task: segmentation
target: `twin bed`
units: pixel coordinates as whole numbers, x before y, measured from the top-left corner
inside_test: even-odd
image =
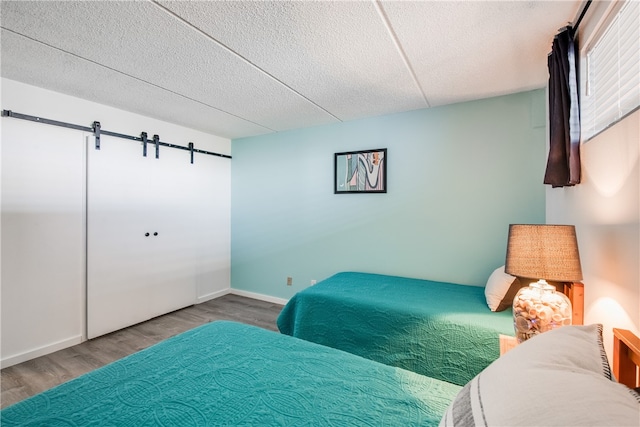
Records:
[[[277,321],[279,329],[282,333],[342,350],[373,360],[460,385],[464,385],[500,355],[499,335],[514,336],[511,310],[493,312],[488,308],[483,287],[356,272],[341,272],[294,295],[284,307]]]
[[[640,421],[640,396],[630,388],[613,380],[602,344],[601,325],[568,326],[545,333],[518,346],[494,362],[463,387],[383,364],[331,348],[255,327],[232,322],[218,321],[191,330],[4,409],[0,414],[0,425],[5,426],[406,426],[540,425],[575,426],[637,426]]]
[[[336,350],[244,324],[218,320],[186,332],[7,408],[1,412],[0,426],[75,426],[98,425],[125,426],[186,426],[359,425],[363,426],[394,425],[399,420],[406,420],[408,425],[435,425],[460,387],[406,371],[383,365]]]
[[[427,375],[387,364],[324,345],[238,323],[219,321],[196,328],[11,406],[0,412],[1,426],[49,425],[54,426],[114,425],[149,426],[256,426],[287,425],[393,426],[535,425],[638,425],[640,421],[640,394],[613,379],[602,342],[601,325],[563,327],[535,337],[515,348],[492,362],[471,351],[474,346],[488,345],[484,333],[469,333],[488,320],[472,310],[474,298],[442,284],[436,284],[442,299],[426,325],[418,321],[421,306],[425,305],[415,293],[405,304],[410,320],[388,317],[394,303],[372,308],[370,316],[358,309],[352,314],[367,326],[406,332],[410,338],[377,336],[369,340],[353,334],[338,339],[354,347],[370,347],[370,340],[379,343],[374,353],[382,357],[386,348],[392,354],[406,345],[414,356],[397,356],[401,362],[426,367]],[[637,378],[635,363],[639,360],[637,337],[625,331],[624,342],[616,347],[614,367],[619,378]],[[345,328],[324,338],[331,340],[354,329],[362,333],[366,330],[323,299],[315,304],[294,297],[295,312],[307,306],[322,319],[333,310],[333,318]],[[472,358],[488,364],[462,385],[443,380],[434,375],[461,380],[479,366],[466,363],[461,370],[448,361],[444,370],[437,367],[439,361],[417,362],[422,351],[461,361]],[[500,320],[485,334],[512,333],[510,315],[497,313]],[[311,327],[284,309],[281,319],[291,318],[293,332]],[[343,294],[349,295],[353,277],[339,276]],[[420,340],[435,341],[434,336],[449,336],[440,346],[421,345]],[[379,296],[395,287],[378,278]],[[323,294],[325,286],[321,283],[309,289],[312,295]],[[359,291],[358,296],[365,300],[375,293]],[[431,340],[420,332],[423,327],[430,328]],[[404,286],[413,290],[411,279],[407,279]],[[447,314],[455,311],[455,322]],[[327,312],[316,305],[326,306]]]

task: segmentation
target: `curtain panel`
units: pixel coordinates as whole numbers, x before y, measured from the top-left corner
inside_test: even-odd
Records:
[[[572,186],[580,182],[580,128],[578,86],[576,65],[577,61],[577,43],[574,38],[574,31],[570,26],[560,32],[554,39],[552,50],[548,57],[549,81],[549,115],[550,143],[548,160],[543,183],[556,187]]]

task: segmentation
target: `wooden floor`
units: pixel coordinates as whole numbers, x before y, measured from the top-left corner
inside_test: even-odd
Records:
[[[154,344],[162,340],[198,326],[216,320],[232,320],[257,326],[277,332],[276,319],[282,308],[280,305],[230,294],[213,300],[167,314],[116,332],[93,339],[63,350],[3,369],[0,373],[0,384],[1,388],[0,407],[5,407],[97,368]]]

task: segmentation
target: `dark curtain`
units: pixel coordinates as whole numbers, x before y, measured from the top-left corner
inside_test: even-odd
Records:
[[[573,30],[568,26],[556,36],[553,43],[552,50],[548,57],[549,81],[549,112],[550,144],[549,155],[543,184],[549,184],[553,187],[571,186],[580,183],[580,129],[577,66],[577,44],[573,36]]]

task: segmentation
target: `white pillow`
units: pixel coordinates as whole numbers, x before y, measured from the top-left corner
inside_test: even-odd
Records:
[[[514,296],[521,286],[519,279],[504,272],[505,267],[504,265],[497,268],[490,276],[485,287],[485,295],[487,304],[492,311],[502,311],[512,306]]]
[[[440,426],[471,426],[476,425],[505,426],[638,426],[640,419],[640,395],[633,390],[611,379],[611,373],[602,342],[602,325],[566,326],[536,336],[522,343],[495,361],[468,383],[453,401],[441,421]]]

